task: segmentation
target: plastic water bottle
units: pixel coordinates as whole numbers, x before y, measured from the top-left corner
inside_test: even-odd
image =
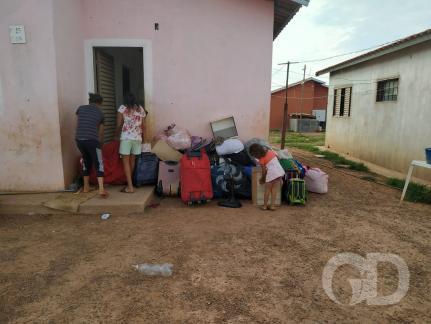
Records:
[[[162,264],[151,264],[145,263],[143,264],[139,264],[133,265],[133,268],[139,272],[143,273],[150,276],[158,276],[158,275],[162,276],[167,277],[172,275],[172,269],[173,265],[168,263]]]

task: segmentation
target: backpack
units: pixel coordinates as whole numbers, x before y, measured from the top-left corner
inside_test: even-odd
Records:
[[[297,178],[293,178],[287,181],[287,189],[285,192],[286,196],[287,195],[286,199],[289,205],[290,204],[296,204],[305,205],[306,197],[306,192],[305,181],[302,179]]]

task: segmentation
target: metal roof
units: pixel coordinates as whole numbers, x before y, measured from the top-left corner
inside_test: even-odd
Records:
[[[351,59],[345,61],[326,68],[315,73],[317,77],[318,76],[330,72],[332,72],[344,69],[360,63],[374,59],[400,50],[405,48],[425,42],[431,40],[431,29],[426,30],[395,41],[387,45],[378,48],[369,52],[360,55]]]
[[[302,6],[308,6],[310,0],[274,0],[274,16],[273,35],[273,39],[275,39],[298,11]]]

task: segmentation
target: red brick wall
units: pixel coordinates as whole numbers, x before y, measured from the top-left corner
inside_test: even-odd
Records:
[[[301,84],[288,88],[288,114],[297,113],[303,113],[312,114],[312,110],[317,109],[326,109],[327,101],[328,88],[314,81],[309,81],[304,84],[302,104],[301,101]],[[270,129],[282,129],[283,114],[285,98],[285,90],[279,90],[281,91],[274,92],[271,97],[270,120]]]
[[[328,95],[328,88],[316,83],[315,85],[315,89],[314,96],[315,97],[314,102],[314,108],[312,109],[325,109],[325,111],[327,107]]]

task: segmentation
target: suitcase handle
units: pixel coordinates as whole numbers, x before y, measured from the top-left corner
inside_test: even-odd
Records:
[[[170,165],[176,165],[179,163],[176,161],[165,161],[164,160],[165,164]]]
[[[199,157],[197,158],[202,159],[202,152],[201,150],[195,151],[191,150],[187,150],[187,156],[189,159],[195,157]]]

